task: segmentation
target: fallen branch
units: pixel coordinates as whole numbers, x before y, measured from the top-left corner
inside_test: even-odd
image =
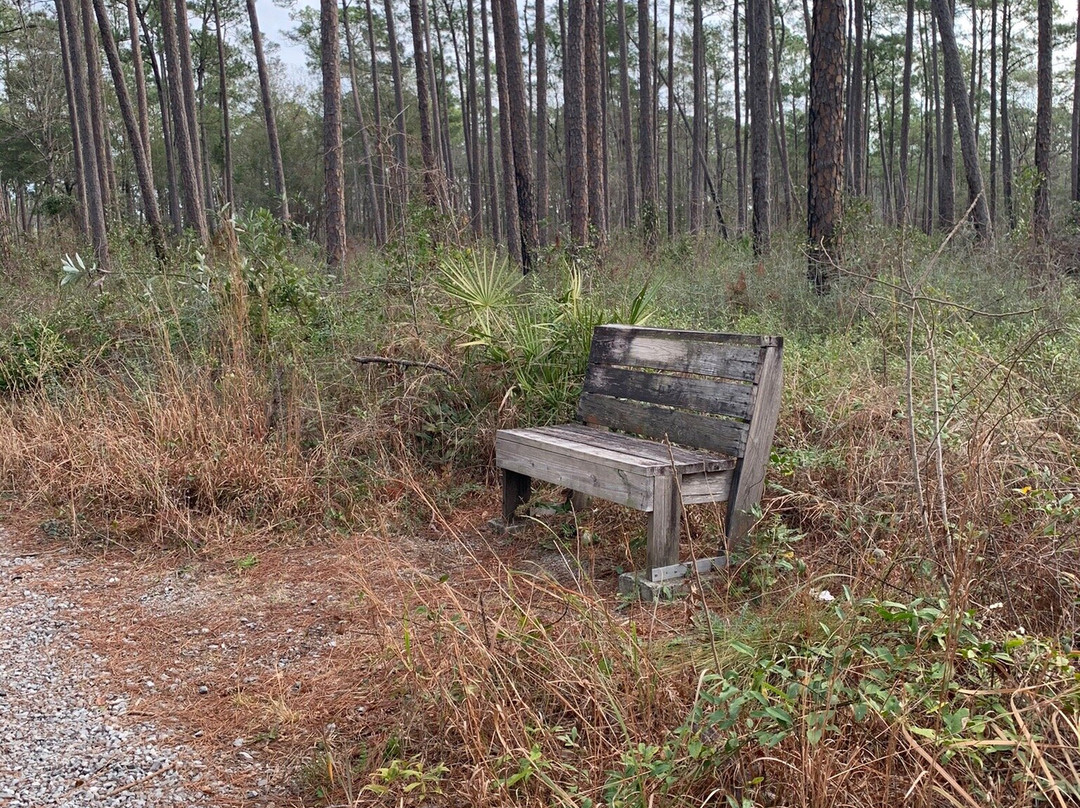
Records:
[[[125,792],[137,787],[175,767],[175,762],[170,762],[153,772],[137,780],[114,789],[106,794],[105,798],[111,798]]]
[[[380,364],[392,366],[411,367],[418,367],[437,371],[450,376],[456,379],[457,375],[452,369],[440,364],[422,361],[375,356],[353,356],[353,361],[361,365],[372,364]]]

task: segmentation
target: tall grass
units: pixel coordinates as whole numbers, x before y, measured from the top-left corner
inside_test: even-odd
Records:
[[[682,601],[650,611],[615,599],[610,581],[575,572],[567,578],[526,574],[488,549],[471,581],[412,579],[358,581],[365,607],[386,631],[348,685],[380,709],[322,744],[306,769],[310,794],[338,804],[694,805],[1073,804],[1080,796],[1078,655],[1080,422],[1080,297],[1071,278],[1031,277],[1009,244],[990,251],[867,230],[851,234],[848,263],[829,298],[810,294],[795,240],[761,262],[742,246],[676,240],[647,263],[631,244],[615,244],[602,266],[564,264],[556,255],[532,280],[519,281],[490,253],[462,251],[419,237],[386,259],[364,258],[335,279],[320,272],[311,246],[291,243],[264,217],[225,225],[211,253],[181,252],[165,271],[134,261],[97,298],[32,270],[23,313],[2,312],[8,330],[0,342],[0,486],[15,499],[70,522],[77,537],[186,543],[214,553],[209,536],[254,529],[287,541],[329,530],[378,529],[387,555],[420,521],[400,509],[405,501],[449,544],[477,554],[485,543],[454,514],[470,490],[494,508],[490,458],[496,427],[566,417],[572,410],[593,324],[607,319],[786,335],[784,404],[753,552]],[[643,525],[618,508],[602,506],[547,530],[535,525],[515,542],[542,543],[570,557],[584,550],[606,570],[642,563]],[[685,525],[697,547],[721,537],[717,511],[691,507]],[[382,356],[383,364],[355,365],[354,354]]]

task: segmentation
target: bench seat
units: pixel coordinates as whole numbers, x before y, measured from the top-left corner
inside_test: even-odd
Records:
[[[524,429],[499,430],[496,435],[496,464],[502,471],[504,525],[515,521],[517,508],[529,499],[533,478],[649,513],[644,580],[658,583],[684,576],[692,567],[679,563],[679,535],[682,505],[711,502],[728,502],[726,529],[729,542],[744,541],[764,487],[764,477],[777,417],[782,383],[782,339],[778,337],[668,330],[604,324],[594,331],[585,383],[578,407],[579,423]],[[701,566],[725,559],[694,559]]]

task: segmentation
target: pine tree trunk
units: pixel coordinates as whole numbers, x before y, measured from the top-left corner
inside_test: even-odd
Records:
[[[951,97],[961,144],[965,174],[969,191],[969,203],[974,205],[974,221],[978,237],[984,240],[990,237],[988,212],[974,134],[970,103],[967,99],[959,53],[954,35],[952,15],[946,0],[932,0],[933,9],[938,20],[945,70],[945,80]]]
[[[740,55],[742,44],[739,33],[739,1],[734,0],[732,23],[734,100],[734,134],[736,157],[736,231],[740,235],[746,231],[746,212],[747,202],[745,178],[745,161],[742,126]]]
[[[990,45],[991,53],[990,80],[990,123],[989,170],[990,168],[988,210],[992,229],[997,226],[997,196],[998,174],[997,99],[997,0],[991,0],[991,41]],[[1078,39],[1080,39],[1080,28],[1078,28]]]
[[[417,109],[420,120],[421,150],[423,165],[423,187],[426,201],[430,207],[440,207],[440,198],[436,173],[436,154],[430,113],[429,80],[423,23],[420,0],[409,0],[409,5],[414,53],[414,71],[416,76],[417,96]]]
[[[675,228],[675,177],[674,106],[669,92],[667,103],[666,117],[667,129],[666,135],[667,159],[666,205],[667,211],[667,234],[669,239],[674,238]],[[670,83],[674,74],[675,26],[675,0],[669,0],[667,77]]]
[[[497,241],[501,233],[498,198],[498,181],[495,165],[494,128],[492,105],[490,40],[488,30],[487,0],[480,0],[482,28],[485,110],[485,131],[488,201],[489,215],[490,219],[489,226],[492,239]]]
[[[807,136],[808,160],[807,230],[808,234],[808,275],[818,293],[825,292],[840,260],[841,236],[840,224],[843,204],[843,164],[844,104],[845,0],[815,0],[813,7],[813,36],[811,40],[810,99]]]
[[[252,33],[252,39],[258,74],[262,108],[267,134],[271,163],[274,192],[278,199],[280,217],[282,221],[289,221],[290,215],[284,170],[271,94],[269,72],[264,54],[261,34],[256,13],[255,0],[247,0],[246,5]]]
[[[633,144],[633,131],[629,76],[625,0],[617,0],[617,21],[619,44],[620,109],[625,171],[626,195],[626,226],[633,229],[636,225],[638,206]]]
[[[103,0],[93,0],[94,9],[97,19],[103,45],[112,77],[134,164],[142,202],[143,212],[150,229],[152,241],[159,258],[165,259],[165,239],[156,194],[149,156],[144,149],[137,113],[131,103],[119,54],[113,34],[110,20]]]
[[[601,94],[601,43],[598,37],[598,0],[585,0],[585,16],[584,49],[586,129],[586,143],[589,178],[588,183],[589,221],[594,231],[593,235],[600,244],[606,240],[606,210],[604,196],[603,112],[604,100]]]
[[[231,133],[229,112],[226,55],[223,37],[223,31],[220,15],[220,0],[213,0],[213,12],[215,21],[218,62],[219,99],[222,117],[223,167],[223,182],[225,199],[231,215],[235,215],[235,196],[233,182],[233,167]]]
[[[1078,18],[1075,30],[1076,48],[1074,60],[1073,83],[1073,97],[1071,121],[1070,178],[1071,191],[1070,200],[1074,202],[1080,201],[1080,10],[1078,10]]]
[[[774,121],[774,131],[783,182],[785,213],[785,225],[790,224],[793,218],[794,188],[789,166],[785,117],[780,82],[780,57],[786,41],[786,29],[780,17],[781,36],[778,42],[776,34],[776,21],[778,14],[774,14],[771,0],[770,1],[770,35],[772,47],[774,70],[772,80],[772,93],[777,115]]]
[[[911,102],[912,89],[911,84],[913,60],[914,14],[914,0],[907,0],[906,8],[902,101],[899,168],[897,191],[898,221],[901,227],[907,227],[909,223],[908,164],[908,156],[910,136]]]
[[[865,29],[864,10],[864,0],[854,0],[852,59],[847,112],[848,120],[847,127],[850,139],[846,146],[846,152],[851,163],[848,170],[849,184],[848,192],[855,196],[865,195],[865,186],[863,170],[865,158],[861,148],[864,141],[863,126],[865,101],[863,95],[864,33]]]
[[[147,55],[151,66],[158,98],[162,125],[163,142],[166,164],[166,174],[170,221],[173,233],[179,236],[183,230],[183,222],[180,198],[180,183],[178,177],[168,94],[150,32],[145,19],[145,12],[138,10],[140,26],[144,36]]]
[[[480,153],[480,102],[477,98],[476,65],[476,16],[473,12],[473,4],[462,1],[462,10],[465,15],[465,80],[465,124],[469,132],[469,211],[474,237],[478,239],[484,234],[484,191],[482,182],[483,172],[481,168]]]
[[[183,202],[183,217],[185,225],[193,229],[202,243],[207,243],[209,235],[205,211],[198,178],[199,170],[192,148],[193,139],[189,129],[196,122],[188,116],[181,75],[183,71],[180,58],[174,7],[171,0],[160,0],[160,5],[169,97],[174,153],[179,173]]]
[[[705,60],[702,0],[692,0],[692,70],[693,92],[692,147],[691,174],[689,206],[689,227],[691,234],[700,232],[702,224],[704,173],[703,157],[704,137],[706,118],[705,103]],[[669,74],[669,80],[673,80],[673,76]]]
[[[1050,191],[1051,125],[1053,100],[1052,93],[1053,68],[1052,61],[1052,0],[1037,0],[1038,31],[1037,40],[1037,103],[1034,158],[1036,172],[1032,224],[1035,243],[1044,247],[1048,241],[1050,226]]]
[[[500,145],[503,186],[503,209],[508,250],[513,260],[520,266],[524,267],[523,244],[520,213],[517,203],[517,192],[512,139],[512,131],[509,94],[506,72],[506,45],[501,17],[502,13],[502,0],[492,0],[492,24],[494,36],[495,61],[499,103],[499,123]]]
[[[349,12],[347,0],[342,0],[342,20],[345,33],[351,93],[365,169],[367,191],[373,215],[372,223],[376,247],[385,243],[386,226],[380,197],[377,186],[377,178],[378,170],[374,154],[368,137],[366,123],[359,94],[355,55],[355,45],[349,20]]]
[[[499,20],[502,26],[509,108],[509,119],[521,244],[521,264],[523,273],[528,273],[533,268],[534,256],[538,240],[536,216],[532,191],[533,185],[531,162],[532,156],[527,95],[525,85],[520,43],[520,32],[517,6],[515,0],[496,0],[500,5]]]
[[[567,34],[564,66],[565,80],[564,116],[567,140],[567,158],[566,167],[571,240],[574,247],[579,248],[586,246],[588,239],[589,205],[589,156],[587,148],[585,82],[586,0],[568,0]]]
[[[341,109],[341,90],[339,28],[337,0],[321,0],[320,29],[323,117],[324,210],[325,242],[327,265],[333,269],[340,268],[344,262],[346,253],[344,174]]]
[[[770,121],[768,47],[768,32],[769,0],[747,0],[749,48],[749,62],[748,67],[750,80],[747,87],[751,121],[750,129],[752,162],[753,236],[755,254],[761,254],[769,252],[771,241],[770,200],[770,154],[769,137]]]
[[[149,124],[149,107],[145,73],[140,45],[140,41],[136,9],[136,0],[127,0],[126,6],[128,14],[128,20],[131,50],[131,58],[135,83],[137,108],[139,119],[139,130],[145,153],[150,156],[152,147]]]
[[[388,187],[386,166],[387,160],[383,122],[380,86],[371,0],[365,0],[365,12],[370,62],[370,78],[372,89],[372,100],[374,116],[375,148],[377,177],[377,194],[379,215],[385,240],[389,237],[389,220],[387,191]]]
[[[58,33],[68,109],[68,121],[72,139],[77,191],[80,202],[78,209],[79,232],[85,238],[90,238],[91,232],[89,209],[86,192],[83,159],[84,146],[77,116],[78,110],[75,92],[76,85],[72,65],[72,48],[68,38],[64,15],[65,11],[63,3],[57,0],[56,4]],[[6,206],[8,199],[5,188],[0,204]],[[11,217],[8,211],[2,215],[5,221]]]
[[[94,143],[93,123],[91,114],[86,61],[80,57],[81,42],[80,25],[81,7],[73,0],[57,0],[58,20],[62,20],[67,42],[68,52],[72,54],[71,64],[72,92],[75,102],[75,119],[79,131],[78,138],[82,145],[83,189],[96,265],[102,273],[110,272],[111,264],[101,178],[97,164],[97,149]]]
[[[545,4],[544,0],[536,0],[535,8],[536,20],[534,35],[536,46],[536,176],[537,196],[536,205],[539,222],[538,240],[541,246],[548,242],[550,228],[549,211],[548,144],[548,119],[547,96],[548,89],[547,70],[546,29]]]
[[[654,73],[648,0],[637,0],[638,28],[639,98],[639,162],[641,195],[642,233],[646,253],[650,255],[656,246],[658,223],[656,157],[654,148],[655,128],[653,89]]]
[[[187,12],[187,0],[175,0],[175,25],[178,42],[179,64],[178,79],[182,86],[184,106],[184,113],[186,117],[188,135],[191,142],[190,146],[196,170],[195,176],[201,198],[206,199],[206,191],[200,172],[203,165],[203,160],[199,137],[199,118],[196,111],[196,95],[193,64],[190,46],[191,38]]]
[[[404,205],[407,195],[407,184],[405,177],[408,165],[407,150],[406,113],[403,92],[403,84],[392,0],[385,0],[384,6],[393,85],[395,101],[395,152],[401,183],[402,197],[398,203]]]
[[[1001,86],[1001,101],[1000,105],[1001,131],[1002,189],[1009,231],[1014,231],[1017,226],[1017,215],[1013,195],[1013,179],[1011,125],[1009,118],[1008,83],[1009,73],[1009,58],[1011,47],[1011,9],[1008,0],[1003,0]]]
[[[108,219],[116,186],[115,175],[113,170],[107,114],[102,86],[102,72],[97,40],[94,33],[93,20],[94,14],[91,0],[81,0],[80,18],[82,23],[82,49],[86,62],[86,78],[89,97],[95,159],[100,183],[103,206]]]

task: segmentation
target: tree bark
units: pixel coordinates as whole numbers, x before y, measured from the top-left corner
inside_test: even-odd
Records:
[[[187,0],[175,0],[175,24],[178,43],[179,64],[178,79],[183,89],[184,112],[186,116],[188,136],[191,142],[191,151],[196,169],[195,176],[201,196],[204,200],[206,191],[200,171],[203,165],[202,152],[199,139],[199,118],[196,111],[196,96],[193,64],[190,45],[191,35],[188,21]]]
[[[320,32],[323,114],[324,216],[327,265],[332,269],[340,268],[345,259],[346,251],[344,172],[341,115],[341,92],[339,26],[337,0],[321,0]]]
[[[140,25],[145,39],[146,52],[152,69],[161,115],[163,142],[166,164],[167,194],[169,205],[170,224],[175,235],[180,235],[184,229],[180,199],[180,182],[178,178],[168,93],[145,17],[145,12],[137,7]]]
[[[864,12],[864,0],[854,0],[853,30],[854,36],[852,47],[850,86],[848,92],[847,127],[849,140],[846,144],[846,153],[849,163],[846,173],[849,181],[848,192],[855,196],[861,196],[865,194],[863,167],[865,163],[862,147],[864,141],[863,122],[865,114],[863,92],[864,36],[865,27]]]
[[[401,185],[402,198],[399,203],[404,205],[407,194],[407,184],[405,174],[408,165],[407,148],[406,116],[403,92],[403,84],[392,0],[385,0],[384,5],[393,84],[395,101],[395,154],[398,165],[398,172],[402,178]]]
[[[57,0],[56,4],[58,33],[68,109],[68,120],[72,139],[77,191],[79,200],[78,213],[79,232],[85,238],[91,238],[89,207],[86,194],[83,154],[84,147],[78,117],[79,112],[75,93],[76,85],[72,66],[73,50],[67,35],[63,3]],[[7,205],[8,198],[6,192],[0,204]],[[9,212],[4,212],[4,218],[9,219]]]
[[[584,65],[585,77],[586,141],[589,178],[588,183],[589,221],[594,230],[593,236],[600,244],[606,240],[606,209],[604,197],[603,110],[604,100],[601,94],[601,43],[598,37],[598,0],[585,0]]]
[[[246,5],[251,28],[253,48],[256,60],[262,108],[267,134],[271,163],[274,192],[278,199],[280,220],[288,222],[290,217],[285,175],[271,93],[269,73],[263,49],[261,33],[258,22],[255,4],[255,0],[247,0]]]
[[[807,197],[808,277],[819,294],[826,292],[835,267],[840,261],[841,236],[840,221],[842,216],[844,171],[843,166],[844,102],[845,0],[815,0],[813,7],[813,35],[811,40],[810,91],[807,139],[808,151]]]
[[[997,227],[998,143],[997,130],[997,13],[998,0],[991,0],[991,40],[990,47],[991,51],[990,82],[990,124],[989,165],[990,172],[989,185],[988,211],[992,228]],[[1080,27],[1078,27],[1078,40],[1080,40]]]
[[[536,22],[534,32],[536,60],[536,173],[538,232],[539,245],[547,244],[550,226],[549,215],[548,144],[547,69],[546,30],[545,4],[544,0],[536,0],[535,7]]]
[[[932,0],[933,9],[938,21],[941,38],[946,80],[953,105],[957,128],[960,136],[964,167],[969,191],[969,204],[974,203],[974,220],[977,233],[980,239],[984,240],[990,237],[988,212],[976,146],[970,105],[966,95],[963,73],[953,28],[953,21],[947,0]]]
[[[126,7],[127,8],[132,62],[136,93],[136,100],[139,119],[140,136],[142,140],[145,153],[150,156],[152,145],[149,126],[149,107],[145,73],[140,45],[136,7],[136,0],[127,0]]]
[[[488,204],[490,221],[489,226],[492,239],[497,241],[501,232],[498,199],[498,181],[495,167],[494,128],[492,104],[490,43],[488,28],[487,0],[480,0],[482,25],[485,109],[485,131],[488,197]]]
[[[180,57],[175,12],[172,0],[160,0],[163,40],[164,44],[174,152],[180,175],[183,204],[183,217],[185,225],[193,229],[201,242],[205,244],[209,237],[208,227],[199,180],[199,166],[192,149],[193,139],[189,130],[195,123],[194,119],[189,117],[184,95],[183,68]]]
[[[380,246],[385,243],[386,223],[377,184],[377,165],[368,137],[366,123],[359,94],[354,43],[349,17],[348,0],[342,0],[342,19],[345,32],[351,93],[366,174],[368,196],[373,216],[373,227],[375,246]]]
[[[739,34],[739,1],[734,0],[732,22],[733,62],[734,127],[734,135],[736,155],[736,232],[740,235],[746,230],[746,213],[747,203],[745,177],[745,157],[743,147],[741,91],[740,53],[742,49],[742,41]]]
[[[83,189],[96,265],[99,270],[106,273],[111,270],[111,264],[101,178],[97,164],[97,150],[94,144],[93,122],[91,117],[89,93],[86,71],[88,65],[80,56],[80,8],[74,0],[56,0],[59,20],[63,23],[63,33],[67,38],[67,48],[72,55],[71,62],[72,94],[75,101],[75,117],[78,129],[78,139],[82,145]]]
[[[93,0],[94,9],[107,59],[131,150],[142,202],[143,212],[150,229],[153,244],[159,259],[165,259],[165,240],[149,157],[143,147],[143,141],[136,110],[131,103],[119,54],[112,32],[111,23],[103,0]]]
[[[769,135],[770,121],[768,49],[768,32],[769,0],[747,0],[749,48],[749,67],[748,99],[751,116],[752,189],[753,205],[753,237],[755,253],[761,254],[769,252],[771,241],[770,201],[770,156]]]
[[[414,53],[414,71],[416,75],[417,99],[417,108],[420,120],[421,150],[423,165],[423,188],[427,204],[432,207],[439,208],[438,182],[436,175],[436,156],[430,112],[430,102],[428,86],[429,80],[423,23],[420,0],[409,0],[409,5]]]
[[[674,105],[669,97],[667,104],[666,117],[667,128],[666,137],[666,167],[667,171],[666,194],[667,222],[667,234],[669,239],[674,238],[675,228],[675,178]],[[668,0],[669,4],[668,27],[668,46],[667,75],[670,83],[674,75],[675,23],[675,0]]]
[[[500,150],[503,184],[503,208],[508,251],[515,262],[520,266],[524,266],[524,257],[521,251],[523,245],[520,214],[517,204],[517,191],[512,139],[509,91],[506,75],[506,45],[501,18],[502,12],[502,0],[492,0],[492,23],[494,35],[495,60],[499,102],[499,120]]]
[[[220,0],[213,0],[213,11],[215,23],[218,64],[219,96],[222,118],[223,161],[223,182],[225,199],[231,215],[235,215],[235,197],[233,181],[233,167],[231,133],[229,112],[226,55],[223,37],[223,31],[220,14]]]
[[[639,92],[639,163],[642,204],[642,234],[646,253],[651,255],[656,245],[658,223],[656,167],[656,157],[654,148],[655,128],[653,89],[654,83],[653,55],[651,47],[652,34],[650,24],[648,0],[637,0],[638,26]]]
[[[705,60],[702,0],[692,0],[692,67],[693,97],[692,146],[689,223],[691,234],[700,232],[702,224],[704,173],[704,137],[707,114],[705,108]],[[673,80],[673,76],[669,75],[669,80]]]
[[[1075,30],[1076,50],[1074,60],[1073,83],[1073,98],[1071,120],[1071,167],[1070,174],[1071,194],[1070,199],[1074,202],[1080,201],[1080,11],[1078,11],[1078,18]],[[993,38],[991,46],[993,50]]]
[[[619,49],[619,82],[621,137],[622,141],[626,190],[626,208],[625,223],[627,228],[635,228],[638,207],[633,146],[633,130],[629,83],[625,0],[618,0],[616,5]]]
[[[533,268],[534,254],[538,240],[536,214],[533,200],[529,116],[520,44],[520,31],[516,0],[495,0],[499,5],[498,20],[503,32],[502,41],[506,66],[505,73],[509,106],[508,110],[521,244],[520,250],[522,271],[527,274]]]
[[[902,101],[899,168],[897,191],[898,221],[901,227],[906,227],[909,222],[908,177],[908,155],[910,135],[911,103],[911,81],[913,64],[914,0],[907,0],[906,8]]]
[[[567,140],[567,159],[566,164],[571,241],[575,248],[586,246],[588,239],[589,205],[589,155],[587,149],[585,106],[585,56],[586,0],[568,0],[568,13],[564,68],[565,80],[564,116]]]
[[[102,86],[102,71],[97,41],[93,26],[94,13],[91,0],[81,0],[82,44],[82,51],[86,59],[86,78],[89,97],[93,138],[92,143],[95,150],[95,162],[100,180],[102,202],[107,218],[111,209],[116,185],[115,174],[113,170],[107,115]]]
[[[1035,145],[1035,184],[1032,226],[1036,245],[1045,246],[1049,238],[1050,222],[1050,176],[1052,99],[1052,0],[1037,0],[1038,29],[1037,42],[1037,99]]]
[[[1003,0],[1001,88],[1001,102],[1000,106],[1001,130],[1002,190],[1008,225],[1010,232],[1016,229],[1017,217],[1013,194],[1013,179],[1011,125],[1009,117],[1008,85],[1009,71],[1009,58],[1011,47],[1011,9],[1008,0]]]

